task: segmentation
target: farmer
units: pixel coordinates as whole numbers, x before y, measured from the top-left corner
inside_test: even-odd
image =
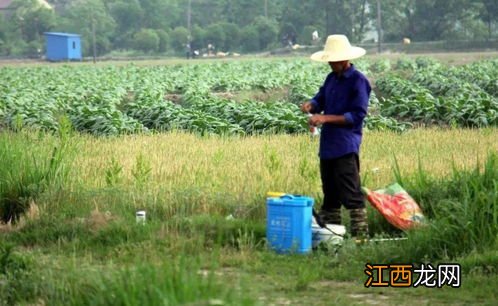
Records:
[[[314,114],[308,118],[310,126],[322,125],[319,150],[321,180],[324,197],[322,206],[319,214],[323,222],[327,224],[341,224],[341,208],[342,204],[349,211],[351,222],[351,236],[356,237],[366,237],[368,233],[367,216],[359,176],[359,151],[362,138],[362,128],[364,119],[367,113],[368,104],[371,87],[367,78],[349,61],[365,55],[366,51],[361,48],[351,46],[346,35],[329,35],[323,51],[312,54],[311,60],[322,62],[327,62],[333,71],[327,76],[323,85],[312,99],[302,104],[300,109],[304,112]]]
[[[191,52],[192,50],[190,42],[189,44],[188,42],[185,46],[185,48],[186,58],[189,59],[191,58],[192,52]]]

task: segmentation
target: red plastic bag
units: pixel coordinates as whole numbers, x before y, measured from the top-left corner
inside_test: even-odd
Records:
[[[395,183],[384,189],[373,191],[364,188],[368,200],[374,208],[376,208],[386,219],[389,223],[401,230],[407,230],[421,225],[424,223],[425,219],[419,206],[414,200],[399,184]]]

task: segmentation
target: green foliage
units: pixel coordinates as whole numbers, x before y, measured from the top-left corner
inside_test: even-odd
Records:
[[[215,49],[218,51],[223,51],[223,47],[226,43],[226,35],[225,30],[222,24],[216,23],[208,26],[205,33],[204,38],[207,43],[210,44],[214,45]]]
[[[27,141],[17,138],[10,132],[2,132],[0,135],[0,161],[1,165],[0,178],[0,221],[5,223],[9,222],[16,223],[24,212],[28,209],[32,202],[38,199],[39,196],[50,188],[60,188],[64,184],[68,174],[69,168],[69,164],[67,159],[70,152],[70,144],[68,139],[67,132],[62,129],[59,138],[51,151],[44,150],[37,148],[35,139],[27,145]],[[25,136],[28,140],[35,137],[31,133],[27,132]]]
[[[116,28],[116,21],[113,19],[102,0],[90,0],[86,1],[73,1],[69,4],[65,13],[59,20],[53,31],[76,33],[81,34],[83,42],[92,42],[93,32],[93,28],[95,29],[97,53],[100,55],[109,52],[112,48],[111,40],[114,36],[114,32]],[[92,48],[92,43],[82,43],[83,55],[88,55],[93,53]]]
[[[346,35],[354,42],[358,42],[362,40],[362,37],[365,33],[367,26],[366,20],[367,11],[366,2],[362,0],[340,1],[334,1],[329,0],[325,1],[318,1],[318,3],[323,3],[320,8],[325,16],[326,33],[341,33]]]
[[[37,41],[41,42],[43,37],[43,33],[51,30],[55,26],[56,20],[56,16],[54,11],[39,4],[39,2],[35,0],[25,0],[21,1],[17,0],[10,5],[15,8],[14,14],[10,16],[11,22],[15,23],[15,26],[22,29],[21,32],[22,37],[26,42]]]
[[[391,62],[388,60],[384,60],[378,60],[372,63],[373,64],[369,67],[372,72],[377,74],[377,73],[381,74],[387,72],[391,69]]]
[[[198,26],[198,25],[194,25],[192,29],[192,48],[195,50],[199,50],[207,47],[207,43],[205,38],[206,36],[206,30],[203,28]]]
[[[194,260],[183,259],[174,264],[170,262],[157,266],[142,264],[135,267],[114,272],[97,280],[92,290],[82,291],[77,296],[73,296],[73,305],[156,305],[160,304],[169,305],[189,304],[198,301],[208,301],[208,304],[219,303],[226,303],[242,305],[249,305],[243,298],[237,298],[235,294],[214,277],[214,273],[210,273],[205,277],[197,271],[203,271],[202,265]],[[144,287],[144,283],[149,285]]]
[[[492,26],[494,22],[496,25],[496,17],[498,14],[498,4],[496,1],[492,0],[483,0],[478,2],[482,2],[482,4],[479,9],[479,16],[484,23],[486,24],[488,31],[488,39],[492,37],[493,33],[492,30]]]
[[[450,2],[442,0],[432,0],[430,1],[410,1],[406,8],[407,8],[406,18],[408,22],[408,36],[413,39],[425,41],[431,41],[440,39],[447,35],[456,24],[458,20],[462,19],[467,15],[471,15],[476,9],[475,3],[464,0],[454,0]]]
[[[267,250],[265,239],[265,214],[263,193],[248,184],[233,187],[221,186],[219,196],[211,188],[203,189],[187,182],[184,190],[166,188],[163,193],[147,193],[147,189],[137,192],[132,185],[115,188],[83,188],[79,185],[71,185],[65,192],[48,194],[39,205],[44,212],[39,218],[9,232],[3,232],[0,244],[0,304],[10,305],[44,303],[52,305],[136,305],[140,304],[246,305],[278,303],[327,304],[332,300],[353,304],[358,298],[346,299],[347,295],[368,292],[362,285],[367,278],[363,271],[366,262],[387,264],[458,263],[462,268],[462,288],[456,296],[451,288],[436,291],[422,289],[410,291],[409,296],[435,302],[475,303],[493,296],[498,265],[497,257],[498,237],[498,156],[491,154],[483,166],[468,170],[455,169],[450,175],[431,177],[420,164],[419,173],[409,176],[397,171],[404,186],[421,206],[429,220],[428,227],[406,233],[408,239],[403,241],[357,244],[347,238],[339,251],[318,250],[304,256],[276,254]],[[313,143],[302,139],[298,148],[289,149],[284,145],[295,144],[293,137],[264,137],[265,146],[261,165],[255,165],[262,171],[280,175],[318,176],[317,167],[309,164],[317,157],[309,153]],[[219,162],[215,169],[226,170],[226,161],[234,161],[223,139],[214,146],[209,138],[206,153],[213,156],[202,160]],[[15,133],[20,149],[48,151],[54,146],[47,140]],[[386,229],[387,234],[401,234],[382,224],[378,212],[370,209],[370,228]],[[147,223],[142,226],[135,223],[133,212],[142,205],[147,208]],[[341,289],[323,297],[314,292],[323,286]],[[210,183],[217,182],[228,173],[213,171]],[[288,171],[288,156],[294,157],[296,169]],[[402,303],[406,295],[390,296],[391,302]],[[95,203],[108,212],[90,213]],[[252,138],[239,143],[242,148],[259,138]],[[189,169],[194,162],[181,169],[171,165],[175,172]],[[108,168],[120,168],[119,164],[111,162]],[[76,136],[75,140],[87,140],[85,136]],[[370,148],[384,152],[384,146]],[[177,193],[175,199],[163,195]],[[246,153],[259,154],[255,151],[242,149]],[[291,189],[295,184],[285,184]]]
[[[144,15],[144,11],[140,5],[139,0],[133,0],[124,2],[119,1],[109,4],[109,10],[110,14],[117,23],[117,28],[120,32],[125,33],[131,31],[140,29],[141,22]]]
[[[1,14],[0,19],[0,55],[16,55],[37,56],[41,55],[44,38],[43,33],[54,29],[57,21],[57,16],[52,10],[48,9],[41,5],[39,5],[37,1],[32,0],[28,1],[13,1],[10,6],[9,14]]]
[[[249,52],[253,52],[259,50],[260,48],[259,34],[257,30],[254,26],[246,26],[242,31],[242,46],[244,51]]]
[[[408,30],[409,21],[406,15],[409,10],[409,5],[414,1],[406,0],[381,0],[381,4],[383,39],[386,42],[400,42],[403,37],[408,37],[412,38],[409,33]],[[376,1],[374,4],[375,9],[370,10],[369,15],[369,20],[376,20],[377,16]]]
[[[440,120],[443,114],[439,111],[443,108],[438,106],[438,101],[429,90],[421,86],[416,85],[411,82],[400,77],[387,76],[377,80],[376,84],[379,90],[382,94],[381,101],[381,113],[386,116],[399,118],[407,120],[420,121],[431,124],[431,120]]]
[[[398,59],[395,65],[395,69],[402,70],[407,70],[412,71],[416,69],[417,69],[417,64],[414,59],[403,57],[405,58],[402,58]]]
[[[273,149],[266,148],[268,149],[265,152],[266,161],[265,162],[266,167],[270,175],[277,172],[281,169],[282,165],[282,161],[277,152]]]
[[[185,46],[188,42],[188,38],[189,34],[188,30],[184,27],[177,27],[172,30],[170,34],[171,44],[175,51],[179,52],[183,52],[185,50]]]
[[[422,70],[416,73],[412,77],[413,81],[429,89],[433,94],[439,96],[435,104],[439,109],[440,115],[446,123],[450,122],[465,126],[475,126],[482,127],[490,125],[496,125],[498,122],[498,99],[494,90],[496,79],[487,74],[497,68],[495,61],[490,62],[483,62],[479,65],[472,65],[472,67],[461,67],[449,69],[441,68]]]
[[[224,31],[225,35],[225,42],[222,51],[229,51],[240,50],[240,44],[242,39],[241,35],[241,31],[240,29],[236,24],[232,23],[222,23],[221,26]]]
[[[275,20],[269,19],[261,16],[254,19],[253,26],[258,33],[259,43],[259,47],[262,49],[267,49],[272,43],[276,41],[278,33],[278,25]]]
[[[105,178],[107,186],[112,187],[119,185],[122,181],[122,173],[123,167],[119,164],[115,158],[112,158],[105,171]]]
[[[152,169],[152,168],[149,161],[141,154],[137,156],[135,165],[133,169],[132,170],[132,175],[134,178],[137,186],[141,188],[145,186],[145,184],[149,181]]]
[[[381,115],[370,114],[372,115],[367,116],[365,120],[364,128],[368,130],[392,131],[400,132],[404,132],[413,126],[410,122],[400,122],[394,118],[389,117],[385,117]]]
[[[398,60],[397,69],[416,70],[409,79],[392,75],[381,77],[376,82],[377,88],[382,95],[380,113],[386,116],[400,118],[405,120],[421,122],[428,124],[433,123],[462,126],[481,127],[498,124],[498,101],[496,97],[496,79],[492,76],[496,71],[496,61],[485,61],[475,64],[454,68],[444,67],[427,59],[419,58],[415,61],[404,62],[400,64]]]
[[[35,291],[33,287],[33,278],[31,271],[33,264],[30,258],[14,251],[14,245],[0,242],[0,304],[5,305],[14,305],[18,301],[22,299],[28,299],[33,297]]]
[[[427,227],[408,233],[409,241],[400,245],[398,251],[386,250],[386,254],[390,251],[397,254],[406,261],[438,260],[463,256],[474,251],[480,252],[495,246],[498,238],[498,191],[496,181],[498,177],[498,157],[494,154],[489,155],[483,168],[476,167],[472,170],[462,170],[454,169],[453,174],[450,178],[437,180],[431,178],[420,169],[420,173],[411,179],[404,178],[406,188],[419,204],[426,215],[430,219]]]
[[[142,124],[122,113],[117,107],[117,101],[113,101],[116,97],[104,92],[99,93],[89,93],[89,96],[81,103],[67,110],[69,117],[74,127],[81,132],[87,132],[99,135],[108,135],[125,134],[141,132],[147,131]]]
[[[0,125],[15,130],[28,129],[56,131],[60,128],[57,118],[61,114],[67,116],[75,130],[96,135],[115,135],[179,129],[196,133],[232,135],[270,133],[304,133],[308,131],[306,119],[297,106],[314,96],[329,69],[324,65],[317,65],[306,60],[280,61],[271,62],[253,61],[204,63],[196,65],[149,67],[137,67],[133,65],[121,67],[78,67],[68,66],[44,68],[2,68],[0,88]],[[375,72],[376,87],[371,96],[369,110],[365,123],[367,129],[393,130],[403,132],[414,124],[483,127],[497,125],[498,119],[496,61],[484,61],[456,68],[448,68],[425,57],[416,60],[400,61],[393,68],[390,62],[382,61],[371,64],[367,61],[356,61],[357,67],[369,74]],[[264,95],[275,92],[278,96],[261,101],[251,96],[242,100],[240,92],[247,92]],[[176,102],[168,101],[174,95]],[[231,97],[238,95],[240,101]]]
[[[136,50],[140,50],[146,53],[153,53],[158,51],[160,43],[160,38],[157,32],[151,29],[142,29],[134,35],[133,42],[133,46]]]
[[[311,43],[311,33],[316,29],[323,40],[329,33],[345,33],[353,43],[360,43],[376,23],[377,17],[376,2],[361,0],[340,1],[334,0],[319,1],[277,0],[261,2],[256,4],[249,0],[230,1],[226,0],[214,1],[201,0],[190,2],[190,11],[194,49],[206,48],[206,38],[221,51],[247,50],[251,52],[265,50],[284,42],[285,34],[297,39],[296,44],[307,45]],[[74,32],[82,35],[84,54],[92,54],[92,23],[96,26],[98,54],[134,47],[129,45],[131,38],[138,32],[145,29],[163,30],[169,32],[178,27],[187,27],[185,18],[189,10],[187,1],[159,0],[96,0],[82,1],[52,0],[55,9],[47,9],[35,0],[24,1],[19,0],[12,2],[13,14],[5,14],[5,22],[0,21],[0,54],[11,55],[40,55],[25,47],[32,42],[43,43],[43,33],[49,31]],[[432,41],[461,39],[476,40],[491,40],[497,37],[496,26],[497,4],[492,0],[456,0],[447,5],[444,0],[411,1],[382,0],[381,5],[383,40],[387,42],[400,42],[403,37],[408,37],[415,41]],[[160,47],[160,52],[183,51],[181,46],[187,43],[183,33],[166,49]],[[241,48],[240,42],[254,35],[254,31],[248,29],[249,25],[255,27],[258,45],[251,43]]]
[[[157,35],[159,39],[159,43],[158,50],[160,52],[165,52],[168,50],[170,43],[170,38],[169,34],[165,30],[159,29],[160,30],[156,30]]]
[[[316,26],[310,25],[306,25],[301,32],[298,37],[298,40],[299,44],[310,45],[312,45],[313,41],[312,40],[312,34],[313,32],[318,30]]]

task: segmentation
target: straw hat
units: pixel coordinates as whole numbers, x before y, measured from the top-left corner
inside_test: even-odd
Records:
[[[317,52],[311,55],[311,59],[315,61],[324,62],[334,62],[341,61],[350,60],[358,58],[362,56],[366,53],[365,49],[358,47],[351,46],[348,38],[344,35],[339,35],[331,35],[327,37],[326,43],[323,51]]]

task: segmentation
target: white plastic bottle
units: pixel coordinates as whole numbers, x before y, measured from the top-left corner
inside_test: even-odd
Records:
[[[146,220],[146,212],[145,210],[141,210],[136,212],[136,223],[139,224],[145,224]]]
[[[318,127],[316,126],[309,125],[311,126],[309,126],[310,128],[310,132],[312,136],[316,136],[320,135],[320,131]],[[312,117],[313,115],[311,113],[307,113],[308,117]]]

